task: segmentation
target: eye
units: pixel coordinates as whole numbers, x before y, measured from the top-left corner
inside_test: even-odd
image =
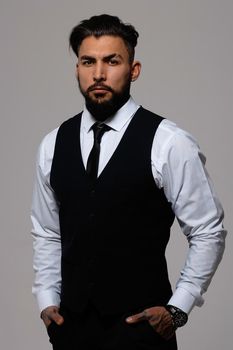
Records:
[[[86,66],[90,66],[94,63],[93,62],[92,60],[85,59],[87,60],[83,60],[82,63],[82,65]]]
[[[109,64],[113,66],[118,64],[119,63],[117,59],[112,58],[112,59],[109,60]]]

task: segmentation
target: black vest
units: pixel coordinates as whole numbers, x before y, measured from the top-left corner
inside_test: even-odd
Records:
[[[60,221],[62,252],[62,259],[61,263],[62,275],[61,302],[67,307],[78,312],[83,311],[89,300],[104,314],[122,313],[146,307],[166,304],[171,295],[171,289],[168,277],[165,256],[165,250],[170,234],[170,228],[174,220],[174,215],[163,191],[157,188],[151,170],[151,151],[153,139],[158,126],[163,118],[152,113],[140,107],[133,118],[112,157],[100,175],[95,185],[91,183],[83,165],[80,146],[80,129],[81,113],[63,123],[58,130],[51,172],[50,182],[60,204]]]

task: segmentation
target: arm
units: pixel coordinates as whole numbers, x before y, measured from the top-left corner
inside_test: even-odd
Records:
[[[189,245],[188,253],[184,267],[181,272],[175,291],[168,304],[176,306],[188,314],[195,305],[201,306],[204,301],[202,295],[206,292],[224,252],[226,231],[223,226],[223,219],[224,215],[222,207],[217,197],[211,180],[205,167],[205,158],[201,152],[195,140],[188,134],[179,129],[171,138],[164,150],[164,160],[161,170],[164,191],[168,199],[172,203],[172,207],[182,230],[187,238]]]
[[[177,307],[188,315],[195,305],[200,306],[203,304],[203,294],[207,289],[222,257],[224,250],[226,232],[223,227],[223,210],[214,190],[212,182],[205,167],[205,158],[202,154],[196,142],[191,135],[180,129],[173,123],[165,120],[161,124],[157,132],[152,149],[152,170],[154,175],[155,181],[159,188],[163,188],[165,194],[173,209],[182,230],[187,238],[189,245],[189,249],[184,267],[181,272],[175,291],[168,304]],[[157,332],[167,340],[174,334],[174,328],[166,308],[162,307],[153,307],[131,317],[127,322],[136,322],[147,319]]]
[[[61,258],[61,246],[59,220],[59,204],[56,199],[55,195],[49,183],[49,179],[53,153],[56,132],[51,132],[42,142],[39,149],[36,164],[36,171],[33,192],[31,216],[32,224],[33,250],[34,248],[33,266],[35,274],[35,278],[32,291],[36,297],[40,311],[47,309],[51,311],[48,307],[52,307],[54,311],[58,310],[60,302],[61,274],[60,268]],[[51,321],[51,314],[47,319],[43,318],[47,326]]]

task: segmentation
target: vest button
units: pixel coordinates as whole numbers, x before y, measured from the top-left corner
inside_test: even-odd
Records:
[[[92,222],[95,216],[95,214],[94,213],[90,213],[89,216],[89,221]]]
[[[95,195],[95,191],[96,193],[95,189],[92,189],[90,192],[90,197],[92,197],[92,199]]]
[[[92,267],[95,263],[95,259],[93,258],[91,259],[90,259],[88,263],[90,267],[91,266]]]
[[[95,283],[93,282],[89,282],[89,283],[88,287],[89,291],[94,287]]]

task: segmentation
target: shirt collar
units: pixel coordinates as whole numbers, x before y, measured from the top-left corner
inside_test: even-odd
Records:
[[[140,106],[136,104],[132,97],[130,97],[128,101],[111,117],[107,119],[106,119],[105,123],[113,129],[119,132],[128,121],[135,113]],[[87,133],[89,132],[92,126],[96,121],[95,119],[90,113],[87,109],[85,105],[84,108],[82,116],[82,124],[83,130]]]

